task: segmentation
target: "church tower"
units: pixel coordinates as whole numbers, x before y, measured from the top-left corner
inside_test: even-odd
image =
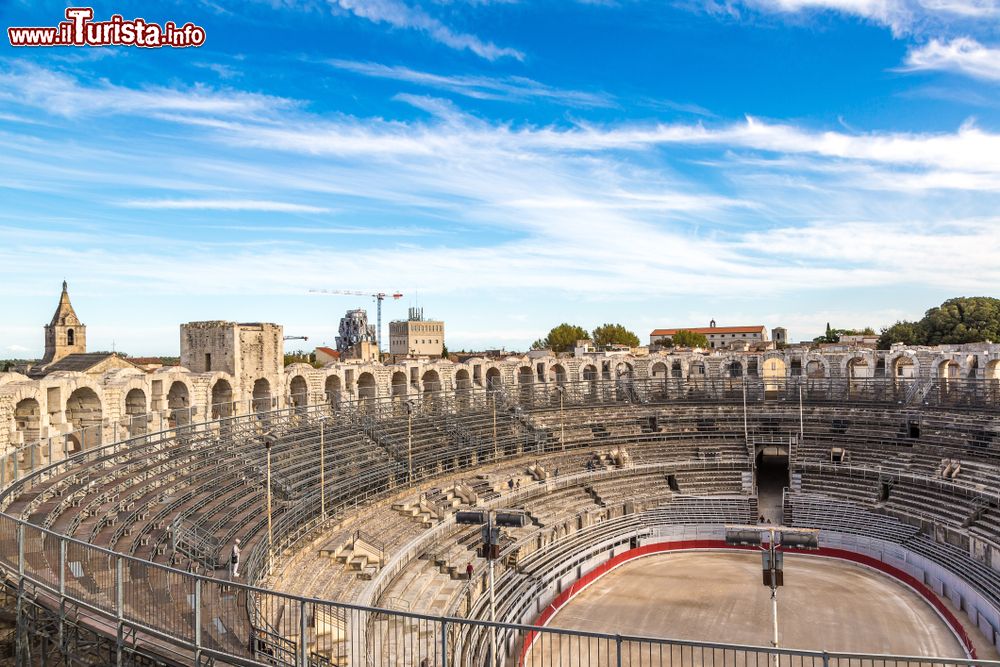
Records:
[[[69,355],[86,352],[86,327],[79,320],[70,302],[67,283],[63,281],[61,295],[57,309],[49,325],[45,325],[45,354],[42,364],[49,364]]]

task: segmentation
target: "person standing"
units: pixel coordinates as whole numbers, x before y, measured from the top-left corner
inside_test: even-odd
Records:
[[[240,553],[240,540],[236,538],[231,552],[230,561],[230,575],[231,579],[235,579],[239,577]]]

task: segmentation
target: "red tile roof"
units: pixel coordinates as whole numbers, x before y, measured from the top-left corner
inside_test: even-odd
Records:
[[[751,326],[713,327],[695,327],[689,328],[657,329],[652,331],[650,336],[672,336],[683,330],[706,335],[711,334],[755,333],[759,333],[764,329],[764,325],[753,325]]]
[[[340,352],[331,348],[327,347],[317,347],[316,350],[334,358],[340,358]]]

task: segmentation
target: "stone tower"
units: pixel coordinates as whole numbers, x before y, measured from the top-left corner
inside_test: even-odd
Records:
[[[86,352],[86,327],[81,323],[74,310],[69,299],[67,282],[63,280],[62,291],[57,309],[50,323],[45,326],[45,355],[41,363],[49,364],[69,355]]]

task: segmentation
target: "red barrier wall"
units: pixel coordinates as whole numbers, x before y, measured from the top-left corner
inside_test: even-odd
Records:
[[[688,540],[684,541],[653,543],[629,550],[612,558],[585,575],[559,594],[536,618],[533,625],[544,626],[558,610],[584,588],[608,572],[628,561],[652,554],[686,550],[709,550],[730,549],[760,551],[753,547],[730,546],[721,540]],[[959,638],[971,658],[977,658],[975,648],[961,623],[931,589],[908,573],[869,556],[841,549],[822,548],[811,551],[794,551],[798,554],[835,558],[861,564],[873,568],[906,584],[927,600],[941,615]],[[530,649],[537,633],[533,631],[526,636],[521,649],[519,664],[523,666],[525,656]]]

